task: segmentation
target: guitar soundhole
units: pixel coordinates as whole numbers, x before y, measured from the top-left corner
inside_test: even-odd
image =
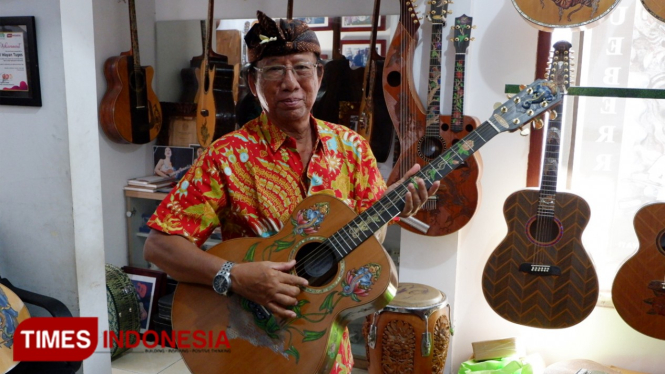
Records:
[[[337,272],[337,262],[331,248],[322,243],[312,242],[304,245],[295,256],[297,263],[295,267],[297,275],[308,280],[310,286],[315,287],[319,287],[331,282]]]
[[[441,126],[441,130],[445,132],[449,131],[450,127],[451,126],[447,123],[442,123]]]
[[[528,237],[533,243],[540,245],[553,245],[563,236],[563,228],[561,222],[557,219],[553,217],[533,217],[528,221],[526,226]]]
[[[467,124],[465,127],[466,131],[470,133],[470,132],[474,131],[474,128],[472,124]]]
[[[419,149],[419,156],[424,159],[430,161],[438,156],[445,150],[446,144],[445,140],[443,138],[435,136],[425,136],[419,140],[418,151]]]
[[[387,79],[388,84],[392,87],[396,87],[400,85],[401,83],[401,75],[398,71],[393,71],[388,74]]]
[[[665,255],[665,230],[662,230],[657,237],[657,247],[661,254]]]
[[[138,70],[140,71],[132,71],[130,74],[130,88],[135,91],[143,91],[145,87],[145,76],[142,70]]]

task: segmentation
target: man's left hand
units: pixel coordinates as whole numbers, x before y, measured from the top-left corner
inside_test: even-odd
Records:
[[[429,196],[433,195],[438,189],[441,181],[435,181],[427,191],[424,180],[420,178],[415,178],[414,183],[409,183],[407,187],[408,191],[405,196],[405,205],[399,216],[406,218],[415,215],[427,200]],[[420,165],[416,164],[403,176],[403,178],[391,185],[388,189],[388,191],[392,190],[405,181],[409,179],[420,170]]]

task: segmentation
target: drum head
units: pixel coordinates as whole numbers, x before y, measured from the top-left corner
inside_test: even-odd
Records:
[[[446,295],[438,289],[423,284],[411,283],[400,283],[395,297],[388,306],[412,308],[425,308],[439,306],[446,303]]]

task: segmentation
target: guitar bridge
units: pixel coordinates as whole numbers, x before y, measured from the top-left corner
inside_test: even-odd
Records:
[[[519,271],[530,275],[547,276],[557,276],[561,275],[561,268],[557,266],[547,265],[542,264],[522,263],[519,268]]]

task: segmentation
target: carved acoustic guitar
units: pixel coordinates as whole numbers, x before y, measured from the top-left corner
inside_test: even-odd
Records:
[[[483,271],[482,282],[483,293],[490,307],[502,317],[511,322],[528,326],[546,328],[565,328],[579,323],[591,313],[598,299],[598,281],[593,264],[582,244],[581,237],[590,215],[589,205],[578,195],[556,192],[560,142],[561,116],[549,121],[540,190],[521,190],[510,195],[504,205],[504,213],[508,229],[507,235],[490,256]],[[559,42],[554,45],[555,49],[550,73],[560,90],[565,90],[568,85],[570,42]]]
[[[639,242],[639,250],[621,266],[615,278],[612,289],[612,297],[615,308],[624,321],[637,331],[654,338],[665,340],[665,203],[659,202],[644,206],[637,212],[634,218],[634,226]]]
[[[607,15],[617,6],[620,0],[512,0],[513,4],[522,17],[528,21],[534,26],[545,31],[551,31],[555,28],[588,28]]]
[[[226,241],[208,250],[211,254],[236,262],[270,261],[283,262],[296,259],[294,273],[307,279],[310,284],[298,295],[298,304],[292,307],[296,318],[279,320],[265,308],[239,296],[220,297],[210,286],[180,283],[175,291],[172,316],[174,331],[204,331],[216,336],[225,331],[230,347],[229,352],[220,352],[210,349],[189,349],[181,351],[184,360],[190,371],[195,374],[232,373],[296,373],[300,374],[329,373],[333,365],[344,328],[352,320],[371,314],[387,305],[395,295],[397,283],[396,273],[392,261],[372,234],[401,212],[404,206],[404,197],[410,180],[386,194],[369,209],[357,216],[340,200],[321,194],[308,197],[298,205],[280,232],[269,238],[242,238]],[[443,178],[492,138],[502,132],[516,130],[532,119],[560,102],[563,96],[554,86],[540,79],[493,112],[492,117],[417,173],[428,186]],[[192,338],[180,345],[199,344]]]
[[[653,16],[662,22],[665,22],[665,3],[661,0],[641,0],[642,3],[646,10]]]

